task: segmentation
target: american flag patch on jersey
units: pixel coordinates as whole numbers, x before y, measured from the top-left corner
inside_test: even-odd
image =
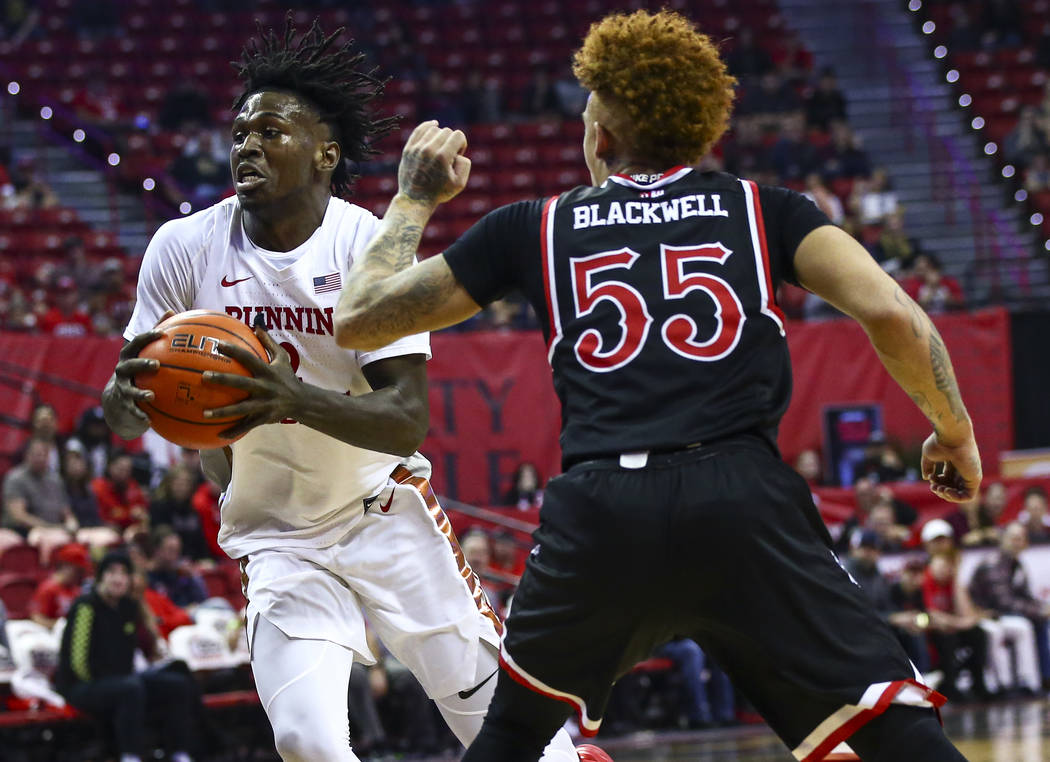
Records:
[[[313,282],[314,290],[315,294],[325,293],[339,290],[341,287],[341,276],[339,272],[334,272],[326,275],[314,277]]]

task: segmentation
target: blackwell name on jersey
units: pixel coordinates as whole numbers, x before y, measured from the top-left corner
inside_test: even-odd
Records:
[[[574,223],[573,228],[578,229],[617,224],[659,224],[694,217],[729,217],[728,211],[721,208],[719,194],[692,194],[660,201],[611,201],[606,204],[596,203],[573,207]]]

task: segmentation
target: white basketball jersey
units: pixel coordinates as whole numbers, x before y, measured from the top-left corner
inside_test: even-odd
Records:
[[[157,231],[145,253],[138,283],[136,308],[124,335],[128,339],[152,328],[165,310],[205,309],[223,312],[249,325],[261,314],[270,335],[288,351],[298,376],[306,383],[356,396],[371,391],[360,367],[382,358],[411,354],[429,354],[429,335],[410,336],[372,353],[341,349],[334,341],[332,319],[341,286],[355,254],[362,252],[378,225],[377,217],[360,207],[332,197],[320,228],[294,252],[269,252],[256,247],[244,233],[239,202],[234,196],[189,217],[168,222]],[[220,545],[233,559],[272,547],[328,547],[341,538],[363,515],[363,499],[380,491],[400,457],[354,447],[293,421],[256,427],[233,445],[232,480],[221,501]]]

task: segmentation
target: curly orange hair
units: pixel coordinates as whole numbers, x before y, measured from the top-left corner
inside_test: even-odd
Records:
[[[665,167],[681,163],[695,163],[706,154],[727,128],[733,102],[736,79],[729,74],[714,43],[681,14],[666,10],[655,13],[639,10],[630,14],[612,14],[591,26],[581,47],[574,55],[573,70],[580,83],[595,94],[620,117],[618,135],[627,145],[632,159],[656,162],[656,166]]]

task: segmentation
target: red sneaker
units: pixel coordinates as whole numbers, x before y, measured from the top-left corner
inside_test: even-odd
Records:
[[[576,748],[579,758],[583,762],[613,762],[612,758],[603,750],[596,746],[589,744],[584,744]]]

